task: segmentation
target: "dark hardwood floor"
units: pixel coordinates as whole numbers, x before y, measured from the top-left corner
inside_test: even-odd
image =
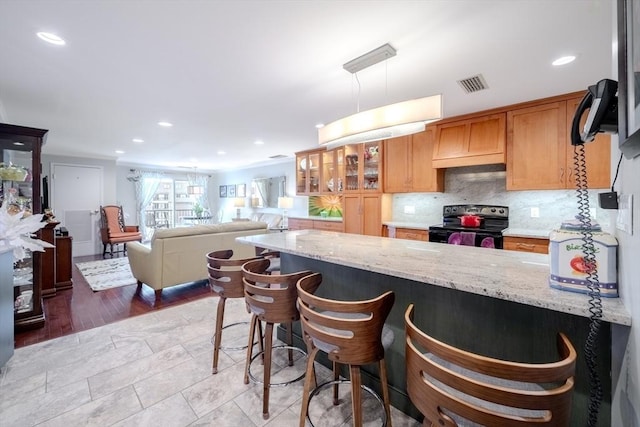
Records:
[[[206,282],[200,282],[171,287],[163,290],[161,302],[156,305],[154,291],[144,284],[139,292],[136,284],[97,292],[93,292],[75,265],[76,262],[81,262],[102,259],[102,256],[75,257],[72,275],[73,285],[71,289],[60,291],[53,297],[43,299],[43,307],[45,315],[45,325],[41,328],[25,331],[15,332],[15,349],[25,346],[104,325],[120,320],[211,296],[211,292]]]

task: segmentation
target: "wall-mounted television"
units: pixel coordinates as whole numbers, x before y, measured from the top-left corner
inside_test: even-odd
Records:
[[[636,0],[618,0],[617,5],[618,45],[618,125],[619,147],[626,158],[633,158],[640,155],[640,3]]]

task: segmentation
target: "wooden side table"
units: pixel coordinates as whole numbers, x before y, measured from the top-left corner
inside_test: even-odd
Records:
[[[72,288],[73,284],[72,279],[72,236],[56,236],[55,239],[56,264],[55,281],[55,287],[56,291]]]

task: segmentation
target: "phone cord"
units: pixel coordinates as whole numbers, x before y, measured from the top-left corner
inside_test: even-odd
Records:
[[[597,355],[595,351],[598,334],[601,325],[602,311],[602,305],[593,238],[587,179],[587,175],[584,145],[574,145],[574,164],[576,175],[576,184],[579,218],[582,226],[580,230],[583,243],[582,248],[587,274],[586,280],[588,290],[590,319],[589,332],[584,347],[586,364],[589,372],[589,380],[590,384],[588,414],[588,426],[596,426],[600,407],[603,397],[602,384],[597,371]]]

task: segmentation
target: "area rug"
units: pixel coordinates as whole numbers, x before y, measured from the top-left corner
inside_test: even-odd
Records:
[[[98,291],[120,287],[133,284],[136,284],[136,280],[133,276],[130,269],[128,258],[118,258],[76,263],[76,265],[86,280],[93,291]]]

